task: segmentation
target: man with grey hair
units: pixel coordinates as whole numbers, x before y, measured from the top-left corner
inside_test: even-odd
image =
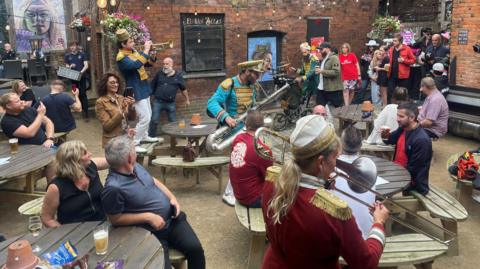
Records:
[[[168,251],[169,247],[175,248],[184,253],[187,259],[189,268],[205,268],[205,258],[203,249],[199,240],[187,220],[185,213],[181,211],[177,199],[167,187],[149,174],[145,168],[136,162],[136,154],[134,142],[126,136],[120,136],[109,141],[105,147],[105,156],[110,166],[110,170],[102,194],[102,202],[104,210],[112,224],[117,226],[136,225],[151,231],[161,243],[164,250],[165,268],[171,268]]]
[[[430,77],[426,77],[422,79],[420,91],[427,96],[423,104],[419,110],[418,121],[420,124],[431,138],[436,139],[442,136],[446,133],[448,129],[448,125],[449,109],[448,104],[441,92],[437,88],[434,80]]]
[[[374,204],[375,200],[375,194],[369,191],[362,193],[357,193],[351,189],[346,179],[340,175],[335,178],[334,192],[337,196],[346,201],[351,209],[360,230],[364,239],[368,238],[369,232],[373,223],[373,218],[367,207],[348,196],[336,190],[340,190],[353,196],[369,204]],[[359,152],[362,145],[362,134],[358,129],[351,125],[344,129],[341,135],[341,141],[343,153],[337,158],[346,162],[351,163],[359,157]]]

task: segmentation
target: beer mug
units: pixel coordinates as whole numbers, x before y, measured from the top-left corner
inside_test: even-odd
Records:
[[[12,138],[8,140],[10,145],[10,153],[12,154],[16,154],[18,151],[18,138]]]
[[[389,72],[390,68],[390,64],[385,64],[384,67],[385,71],[388,72]]]
[[[93,234],[95,246],[96,254],[99,255],[104,255],[107,253],[108,247],[108,233],[109,235],[108,227],[108,223],[102,223],[95,228]]]

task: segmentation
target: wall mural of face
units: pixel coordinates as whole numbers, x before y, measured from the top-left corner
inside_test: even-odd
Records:
[[[51,16],[50,12],[45,5],[40,4],[35,1],[33,1],[31,5],[26,9],[24,14],[26,26],[29,31],[38,33],[39,34],[45,34],[49,31],[50,27],[51,20]]]

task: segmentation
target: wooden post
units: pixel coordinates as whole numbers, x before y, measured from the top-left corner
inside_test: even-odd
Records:
[[[456,221],[452,221],[446,220],[441,219],[442,226],[447,230],[452,232],[456,234],[457,238],[454,240],[450,242],[448,250],[446,254],[448,256],[457,256],[459,255],[458,234],[458,225]],[[445,233],[444,234],[444,240],[450,239],[452,238],[449,234]]]
[[[26,193],[31,194],[33,194],[35,186],[35,180],[33,176],[33,172],[29,172],[26,176],[25,181],[26,179],[26,184],[24,189]]]
[[[253,234],[251,240],[250,244],[250,248],[247,267],[249,269],[257,269],[261,267],[262,262],[266,246],[265,241],[265,234]]]

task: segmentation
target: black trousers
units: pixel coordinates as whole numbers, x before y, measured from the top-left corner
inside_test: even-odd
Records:
[[[342,92],[341,90],[337,91],[333,91],[317,90],[316,103],[318,105],[322,105],[324,106],[328,104],[332,105],[335,107],[339,107],[343,105],[343,99]]]
[[[81,103],[82,109],[82,113],[84,117],[88,117],[88,106],[87,87],[87,79],[84,74],[80,80],[81,81],[76,81],[72,80],[72,85],[75,84],[79,91],[79,98]]]
[[[188,262],[188,269],[205,269],[205,260],[204,251],[198,238],[193,230],[187,221],[186,214],[182,211],[177,218],[172,220],[168,228],[153,232],[153,233],[162,244],[164,251],[165,268],[171,268],[171,263],[169,259],[169,247],[175,248],[184,254]]]

